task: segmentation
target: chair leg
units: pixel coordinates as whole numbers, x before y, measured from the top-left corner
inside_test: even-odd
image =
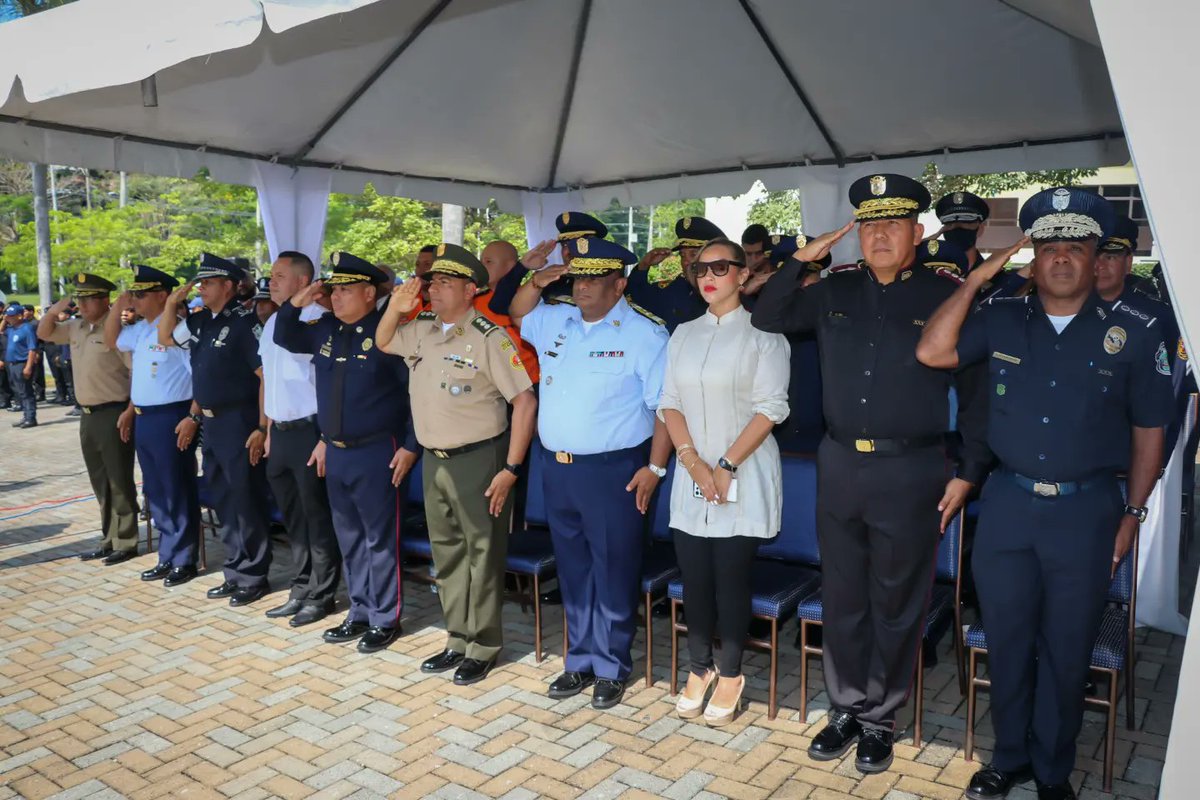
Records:
[[[1126,667],[1123,671],[1125,683],[1126,724],[1127,730],[1133,731],[1135,727],[1134,703],[1136,674],[1135,670],[1136,662],[1132,635],[1130,635],[1127,647]],[[1113,679],[1116,680],[1116,674]]]
[[[972,647],[968,652],[967,679],[967,714],[964,750],[964,759],[968,762],[973,761],[974,729],[975,723],[977,687],[975,683],[977,664],[977,651]]]
[[[670,685],[670,692],[672,696],[678,694],[678,642],[679,632],[677,624],[678,614],[678,601],[671,599],[671,662]]]
[[[918,649],[917,665],[915,679],[913,745],[919,749],[922,745],[923,692],[924,684],[923,677],[924,663],[923,646]]]
[[[769,694],[768,711],[768,720],[775,720],[777,713],[777,684],[778,662],[778,629],[779,623],[778,619],[771,619]]]
[[[532,578],[533,593],[532,600],[535,619],[535,662],[540,664],[543,658],[542,643],[542,627],[540,593],[540,578],[535,574]]]
[[[653,685],[652,677],[652,653],[653,641],[652,618],[652,598],[650,592],[644,593],[644,610],[646,635],[645,668],[644,684],[647,689]]]
[[[960,695],[965,695],[967,690],[966,683],[966,675],[964,653],[964,636],[961,624],[956,624],[954,639],[956,663],[956,668],[960,691]]]
[[[800,673],[800,687],[799,714],[801,724],[807,724],[807,688],[809,655],[808,650],[808,620],[800,620],[800,652],[801,656]]]
[[[1109,692],[1106,725],[1106,735],[1103,780],[1103,792],[1111,792],[1112,788],[1115,754],[1115,735],[1118,693],[1117,680],[1118,673],[1112,670],[1109,674]]]

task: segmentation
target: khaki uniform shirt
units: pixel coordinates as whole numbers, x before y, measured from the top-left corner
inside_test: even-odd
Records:
[[[71,349],[71,363],[76,399],[83,406],[91,406],[120,401],[128,401],[130,394],[130,359],[128,354],[109,348],[104,344],[103,332],[106,315],[93,325],[78,317],[57,323],[48,341],[60,344],[68,344]]]
[[[410,367],[409,385],[414,426],[418,441],[428,449],[452,449],[496,437],[508,428],[508,404],[520,393],[531,388],[532,384],[515,346],[505,329],[471,309],[463,320],[444,331],[442,323],[433,312],[422,312],[412,321],[399,327],[385,351],[405,357]]]

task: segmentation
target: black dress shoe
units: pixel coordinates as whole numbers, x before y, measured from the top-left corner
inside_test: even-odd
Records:
[[[218,599],[232,596],[238,589],[237,585],[229,581],[225,581],[219,586],[211,589],[207,591],[206,596],[211,599]]]
[[[619,703],[623,697],[625,689],[625,682],[618,680],[601,678],[596,680],[591,704],[593,708],[600,710],[611,708]]]
[[[170,588],[188,583],[198,575],[195,566],[187,565],[189,566],[177,567],[172,568],[163,581],[164,587]]]
[[[268,593],[269,589],[267,585],[258,585],[260,586],[238,588],[230,598],[229,604],[234,607],[238,607],[248,605],[257,601],[263,597]]]
[[[439,673],[454,669],[460,665],[464,660],[464,654],[447,649],[437,655],[430,658],[422,663],[420,668],[422,673]]]
[[[138,555],[136,548],[133,549],[113,552],[104,558],[103,564],[109,566],[119,564],[134,558]]]
[[[167,577],[172,570],[171,564],[167,563],[159,563],[154,567],[140,573],[140,577],[142,581],[150,581],[161,580]]]
[[[37,427],[38,423],[35,421],[30,421],[25,420],[15,423],[11,426],[18,429],[26,429],[34,427]]]
[[[323,640],[329,643],[346,643],[360,638],[371,628],[367,623],[355,621],[347,618],[340,626],[326,630],[323,634]]]
[[[553,699],[565,699],[576,695],[596,681],[592,673],[565,671],[549,685],[548,696]]]
[[[300,609],[289,621],[290,627],[299,627],[319,621],[327,617],[334,610],[334,603],[332,601],[325,603],[304,603]]]
[[[298,598],[290,598],[287,602],[280,606],[271,609],[265,612],[265,616],[269,618],[277,618],[290,617],[299,612],[304,603]]]
[[[473,684],[485,679],[495,664],[495,659],[485,661],[471,658],[464,658],[461,664],[455,672],[453,679],[455,685],[464,686]]]
[[[1007,771],[1001,770],[989,764],[977,771],[971,780],[965,794],[970,800],[997,800],[1006,796],[1014,785],[1027,781],[1030,776],[1028,768],[1015,771]]]
[[[401,635],[401,629],[398,625],[393,627],[382,627],[372,626],[362,637],[359,641],[357,649],[360,653],[374,653],[385,649]]]
[[[809,756],[818,761],[830,761],[841,757],[847,752],[863,732],[862,726],[853,715],[843,711],[831,710],[828,716],[828,723],[814,738],[808,749]]]
[[[1076,800],[1076,794],[1070,783],[1052,784],[1044,784],[1040,780],[1036,782],[1037,792],[1039,800]]]
[[[107,557],[113,553],[112,548],[100,548],[100,549],[89,551],[79,555],[80,560],[87,561],[102,559]]]
[[[856,769],[865,774],[874,774],[886,771],[892,764],[894,755],[893,750],[893,732],[872,728],[868,728],[863,730],[858,742],[855,763]]]

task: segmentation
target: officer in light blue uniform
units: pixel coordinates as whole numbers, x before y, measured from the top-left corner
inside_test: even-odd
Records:
[[[374,345],[381,314],[376,298],[393,284],[388,273],[351,253],[334,253],[330,278],[315,282],[279,308],[273,341],[290,352],[312,355],[315,374],[318,424],[325,447],[325,475],[335,533],[342,553],[350,607],[344,623],[323,633],[325,642],[342,643],[358,640],[358,652],[370,653],[386,649],[401,633],[402,602],[399,554],[402,471],[413,463],[418,450],[409,411],[408,370],[402,357],[386,353]],[[323,287],[330,292],[333,312],[304,322],[300,310],[308,306]],[[402,460],[406,450],[410,461]]]
[[[963,285],[927,323],[917,355],[928,366],[946,368],[986,361],[990,374],[988,444],[1001,462],[983,487],[973,563],[988,647],[995,745],[992,762],[974,776],[966,795],[981,800],[1003,797],[1016,782],[1035,777],[1040,800],[1064,800],[1076,796],[1069,782],[1084,705],[1084,688],[1111,577],[1130,547],[1161,466],[1163,427],[1171,420],[1171,376],[1160,324],[1119,304],[1106,303],[1094,290],[1098,247],[1112,229],[1113,211],[1105,199],[1081,189],[1053,188],[1034,195],[1020,211],[1020,224],[1034,244],[1037,295],[989,300],[971,314],[975,293],[996,266],[976,266]],[[1127,500],[1116,476],[1128,466]]]
[[[170,292],[179,284],[173,276],[146,266],[134,265],[131,289],[120,297],[105,322],[105,340],[109,346],[131,354],[131,398],[135,411],[135,447],[143,478],[143,490],[152,520],[159,534],[158,565],[140,574],[143,581],[162,580],[167,588],[185,583],[195,577],[200,517],[197,482],[196,442],[192,441],[180,449],[176,427],[188,417],[192,399],[192,372],[188,354],[180,348],[160,346],[157,333],[158,321]],[[131,306],[141,319],[122,328],[121,312]]]
[[[550,305],[539,301],[542,288],[563,269],[552,267],[550,276],[537,275],[519,291],[510,309],[524,339],[536,348],[542,373],[538,426],[546,503],[566,616],[569,645],[564,672],[549,688],[550,697],[570,697],[594,682],[593,707],[608,708],[619,702],[632,667],[630,648],[634,633],[644,525],[641,512],[664,470],[670,447],[665,428],[654,418],[663,381],[668,334],[661,322],[626,301],[624,269],[636,259],[627,249],[606,240],[586,236],[568,241],[574,304]]]
[[[193,376],[192,422],[203,425],[201,448],[205,480],[221,523],[218,529],[224,548],[224,582],[207,593],[211,599],[228,598],[231,606],[245,606],[266,595],[272,554],[269,535],[268,488],[262,454],[267,429],[260,401],[262,368],[257,346],[262,327],[256,316],[237,299],[236,292],[246,273],[231,261],[203,252],[196,278],[205,307],[168,330],[170,319],[159,321],[159,344],[177,344],[189,351]],[[169,298],[163,314],[174,315],[184,298],[178,290]]]
[[[679,324],[697,319],[707,311],[707,305],[696,291],[687,271],[702,245],[713,239],[725,237],[719,226],[702,217],[684,217],[677,221],[675,228],[677,240],[671,249],[679,253],[679,260],[665,260],[660,256],[656,259],[650,252],[629,276],[627,294],[631,302],[646,309],[663,320],[669,335]]]

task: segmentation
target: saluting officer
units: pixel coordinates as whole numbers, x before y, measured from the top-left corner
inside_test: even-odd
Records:
[[[974,775],[967,796],[984,800],[1001,797],[1032,771],[1041,800],[1075,798],[1069,781],[1084,704],[1084,687],[1112,573],[1130,548],[1162,464],[1163,428],[1171,419],[1171,381],[1167,350],[1158,321],[1101,299],[1094,288],[1098,247],[1112,228],[1113,210],[1102,197],[1080,189],[1052,188],[1034,195],[1020,211],[1020,224],[1034,244],[1033,276],[1038,288],[1036,296],[990,300],[970,314],[976,290],[1001,265],[984,262],[929,321],[916,355],[925,364],[941,369],[987,361],[991,389],[988,440],[1001,463],[984,487],[972,563],[988,642],[995,741],[992,763]],[[1128,464],[1125,498],[1116,475]]]
[[[181,437],[190,440],[203,420],[204,432],[202,446],[204,475],[220,520],[219,532],[225,551],[224,582],[206,593],[211,599],[229,597],[230,605],[241,606],[255,602],[268,592],[268,573],[271,562],[265,469],[261,462],[266,434],[266,420],[261,408],[261,360],[257,352],[261,326],[253,312],[245,308],[235,295],[246,273],[230,261],[203,252],[195,281],[172,291],[158,320],[158,343],[164,347],[179,346],[189,350],[193,376],[193,398],[190,416],[179,423]],[[177,323],[177,312],[196,282],[205,308]]]
[[[409,414],[407,367],[402,358],[382,352],[374,344],[382,313],[376,305],[387,274],[376,266],[346,252],[332,255],[332,272],[328,280],[312,282],[279,307],[274,341],[289,352],[312,354],[316,375],[317,416],[323,445],[317,452],[318,468],[323,465],[335,532],[342,553],[350,604],[345,622],[323,633],[325,642],[342,643],[358,640],[358,652],[370,653],[386,649],[401,633],[402,594],[399,555],[401,495],[398,488],[418,454]],[[333,313],[304,321],[300,315],[328,285]]]
[[[1172,363],[1179,351],[1179,332],[1173,311],[1170,306],[1142,290],[1142,285],[1132,280],[1133,253],[1136,248],[1138,239],[1138,226],[1128,216],[1116,215],[1111,234],[1101,243],[1097,260],[1095,288],[1100,298],[1111,304],[1123,304],[1149,318],[1157,320]]]
[[[562,265],[569,265],[572,254],[568,242],[583,237],[604,238],[609,234],[606,225],[594,216],[579,211],[570,211],[562,214],[554,220],[558,233],[555,239],[542,242],[529,253],[526,259],[519,260],[513,269],[494,285],[487,308],[494,312],[507,315],[513,298],[517,290],[531,279],[532,269],[523,261],[532,258],[536,263],[544,264],[546,260],[535,254],[544,249],[548,252],[556,244],[559,248]],[[543,300],[550,303],[571,302],[571,276],[565,273],[542,291]]]
[[[488,289],[488,270],[468,250],[453,244],[441,244],[429,273],[430,308],[406,324],[400,323],[418,304],[420,281],[410,281],[396,288],[378,329],[377,347],[403,357],[411,365],[410,392],[416,436],[425,449],[422,463],[426,514],[448,640],[443,651],[421,664],[422,672],[437,673],[455,669],[454,684],[467,685],[484,679],[497,659],[503,640],[501,615],[507,538],[511,528],[512,492],[532,439],[537,407],[530,378],[513,342],[503,328],[484,317],[474,299]],[[512,404],[512,424],[509,432],[508,405]]]
[[[108,280],[88,273],[80,273],[71,284],[79,306],[80,316],[61,322],[57,319],[72,300],[65,296],[48,309],[39,322],[37,334],[44,342],[71,347],[71,362],[76,396],[83,412],[80,424],[80,443],[86,468],[96,497],[100,504],[104,539],[101,548],[81,556],[86,560],[103,557],[106,565],[121,563],[137,555],[138,527],[137,491],[134,480],[134,447],[131,438],[133,412],[129,406],[130,378],[128,359],[106,344],[103,337],[103,325],[111,314],[109,295],[117,287]]]
[[[955,289],[959,280],[949,272],[926,269],[915,262],[923,231],[916,218],[931,199],[922,185],[908,177],[893,174],[864,177],[850,186],[864,261],[831,269],[825,279],[804,288],[805,264],[824,256],[854,223],[808,242],[762,289],[751,322],[768,332],[817,331],[828,431],[818,450],[817,526],[822,558],[825,678],[832,705],[827,726],[815,738],[808,751],[815,760],[837,759],[858,740],[856,767],[866,773],[884,772],[892,763],[895,714],[907,699],[915,667],[940,533],[962,505],[972,485],[983,479],[989,462],[977,401],[959,405],[976,411],[975,418],[958,420],[969,441],[957,476],[946,482],[950,388],[958,384],[959,395],[981,393],[981,380],[968,387],[950,373],[916,364],[914,353],[924,322]]]
[[[696,216],[680,218],[675,225],[676,241],[671,249],[659,248],[648,251],[629,276],[627,292],[630,302],[645,309],[663,320],[669,335],[681,323],[697,319],[707,311],[707,304],[698,294],[688,275],[688,271],[700,248],[710,240],[726,237],[720,228],[705,218]],[[678,252],[679,260],[668,259],[672,252]]]
[[[664,380],[667,334],[662,322],[625,301],[625,267],[636,259],[627,249],[603,239],[581,237],[567,242],[573,254],[570,265],[542,268],[547,252],[537,249],[528,266],[539,270],[514,298],[511,312],[524,338],[538,350],[542,368],[538,426],[544,470],[544,492],[566,616],[569,644],[564,673],[549,686],[550,697],[572,697],[594,682],[592,705],[603,710],[619,703],[632,667],[630,648],[634,632],[644,528],[642,517],[669,458],[670,445],[665,426],[654,417]],[[573,276],[573,304],[550,305],[539,301],[543,288],[565,273]]]
[[[142,581],[162,580],[166,588],[183,584],[195,578],[200,519],[197,480],[196,444],[190,424],[182,424],[189,416],[192,399],[192,368],[186,351],[158,344],[158,322],[164,311],[168,295],[179,283],[174,277],[151,267],[134,265],[131,289],[120,295],[104,324],[105,345],[132,356],[130,401],[134,411],[134,443],[143,478],[143,491],[152,521],[159,534],[158,565],[141,573]],[[123,328],[121,317],[132,308],[140,319]]]
[[[968,268],[963,271],[963,275],[983,262],[984,258],[977,248],[977,243],[990,215],[990,207],[984,199],[970,192],[960,191],[950,193],[939,199],[935,207],[935,212],[943,226],[939,237],[965,252],[967,259]]]

